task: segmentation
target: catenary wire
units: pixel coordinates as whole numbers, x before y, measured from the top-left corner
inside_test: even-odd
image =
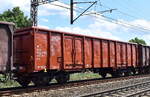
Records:
[[[150,29],[147,29],[139,26],[132,25],[112,18],[114,18],[106,17],[106,16],[101,15],[99,13],[95,13],[96,15],[99,15],[107,19],[103,19],[104,21],[111,22],[111,23],[114,23],[126,27],[126,28],[134,29],[134,30],[138,30],[138,31],[147,32],[147,31],[150,32]],[[50,4],[55,6],[61,7],[66,9],[70,9],[69,7],[66,7],[61,5],[58,5],[58,4]],[[76,9],[73,10],[80,13],[82,12]],[[102,19],[102,18],[96,17],[96,18]],[[93,16],[93,15],[91,15],[89,14],[89,16]],[[81,10],[82,8],[78,8],[79,9]],[[108,19],[108,20],[105,20]],[[61,2],[61,3],[63,3]],[[77,8],[77,7],[76,7]],[[95,16],[94,16],[95,17]]]

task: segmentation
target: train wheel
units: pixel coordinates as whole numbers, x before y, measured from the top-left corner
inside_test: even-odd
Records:
[[[115,72],[111,73],[112,77],[116,77],[114,78],[119,77],[118,73],[114,71]]]
[[[124,74],[124,76],[130,76],[130,72],[126,71]]]
[[[145,69],[145,74],[149,74],[149,67],[148,67],[146,68]]]
[[[37,75],[39,76],[35,76],[32,80],[33,83],[37,86],[42,86],[49,85],[49,83],[51,80],[51,78],[47,75]]]
[[[24,77],[25,78],[21,77],[17,77],[19,78],[16,80],[21,86],[26,87],[29,85],[30,81],[29,79]]]
[[[61,84],[65,83],[70,79],[70,75],[69,74],[59,73],[58,76],[57,74],[55,78],[57,82]]]
[[[101,73],[99,74],[103,77],[101,78],[106,78],[106,74],[108,73]]]
[[[125,72],[120,70],[118,72],[118,76],[121,77],[125,76]]]
[[[135,75],[139,72],[135,69],[132,69],[131,71],[133,76],[134,75]]]
[[[148,70],[147,73],[150,74],[150,68],[148,66]]]
[[[48,85],[50,81],[49,78],[47,78],[41,77],[43,78],[38,77],[40,78],[35,78],[32,80],[35,85],[37,86],[41,86]]]
[[[138,74],[144,74],[144,68],[139,68],[138,72],[140,73]]]
[[[132,75],[132,71],[129,69],[128,69],[124,71],[124,75],[127,76],[131,76]]]
[[[135,75],[139,75],[140,73],[138,68],[136,68],[134,74]]]

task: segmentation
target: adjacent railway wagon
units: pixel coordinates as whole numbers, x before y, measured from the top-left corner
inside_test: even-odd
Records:
[[[138,61],[139,67],[138,69],[139,73],[150,73],[150,46],[148,46],[138,45],[138,49],[139,57],[138,55],[139,63]]]
[[[13,46],[13,38],[14,28],[14,24],[12,23],[4,22],[0,22],[0,73],[2,74],[7,73],[11,71],[12,64],[13,52],[12,50]]]
[[[105,39],[93,37],[78,35],[57,31],[52,30],[48,30],[35,27],[31,27],[33,28],[29,28],[16,31],[14,38],[14,66],[17,68],[15,76],[17,77],[17,81],[22,85],[27,85],[31,81],[38,85],[48,84],[51,79],[55,78],[59,83],[63,83],[69,80],[69,74],[82,71],[89,70],[94,71],[92,72],[99,73],[104,78],[108,72],[114,76],[121,76],[139,73],[144,73],[148,71],[149,73],[150,53],[150,46],[144,46],[132,43],[123,42],[119,41]]]

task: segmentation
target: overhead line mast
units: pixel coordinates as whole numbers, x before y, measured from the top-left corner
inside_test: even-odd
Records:
[[[89,9],[95,4],[97,3],[97,1],[91,2],[74,2],[74,0],[70,0],[70,12],[71,18],[70,16],[71,22],[72,25],[74,22],[75,21]],[[32,26],[37,26],[38,24],[38,6],[44,4],[50,3],[55,1],[59,1],[57,0],[31,0],[31,15],[30,13],[31,16]],[[86,10],[82,12],[84,13],[82,13],[78,16],[76,16],[78,17],[74,19],[74,11],[73,13],[74,8],[74,4],[81,4],[82,3],[91,3],[91,5],[86,9],[84,9]]]
[[[31,15],[32,26],[37,26],[38,24],[38,6],[44,4],[50,3],[55,1],[59,1],[57,0],[31,0],[31,11],[30,15]]]
[[[98,2],[96,1],[87,1],[89,2],[81,1],[75,2],[74,0],[70,0],[70,9],[69,7],[70,11],[70,24],[73,24],[76,20],[82,16],[92,7]],[[32,26],[37,26],[38,24],[38,6],[44,4],[50,3],[56,1],[60,1],[58,0],[31,0],[31,11],[30,15],[31,15]],[[86,7],[88,8],[83,9],[83,10],[78,16],[74,17],[74,8],[75,10],[74,5],[77,4],[75,5],[80,4],[90,4],[90,5]],[[113,12],[111,11],[115,9],[111,9],[109,10],[104,11],[101,13],[109,12]]]
[[[91,2],[74,2],[74,0],[70,0],[70,23],[72,24],[80,17],[94,5],[98,2],[97,1]],[[74,4],[86,4],[84,3],[92,4],[88,7],[80,14],[74,19]]]

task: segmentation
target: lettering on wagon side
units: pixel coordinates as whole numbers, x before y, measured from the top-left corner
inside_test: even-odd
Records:
[[[37,45],[36,46],[36,60],[40,60],[42,57],[47,56],[47,52],[41,49],[43,48],[40,46],[43,46],[39,44]]]
[[[58,44],[60,43],[60,36],[52,36],[51,39],[51,56],[55,56],[55,53],[58,52],[59,52]]]

